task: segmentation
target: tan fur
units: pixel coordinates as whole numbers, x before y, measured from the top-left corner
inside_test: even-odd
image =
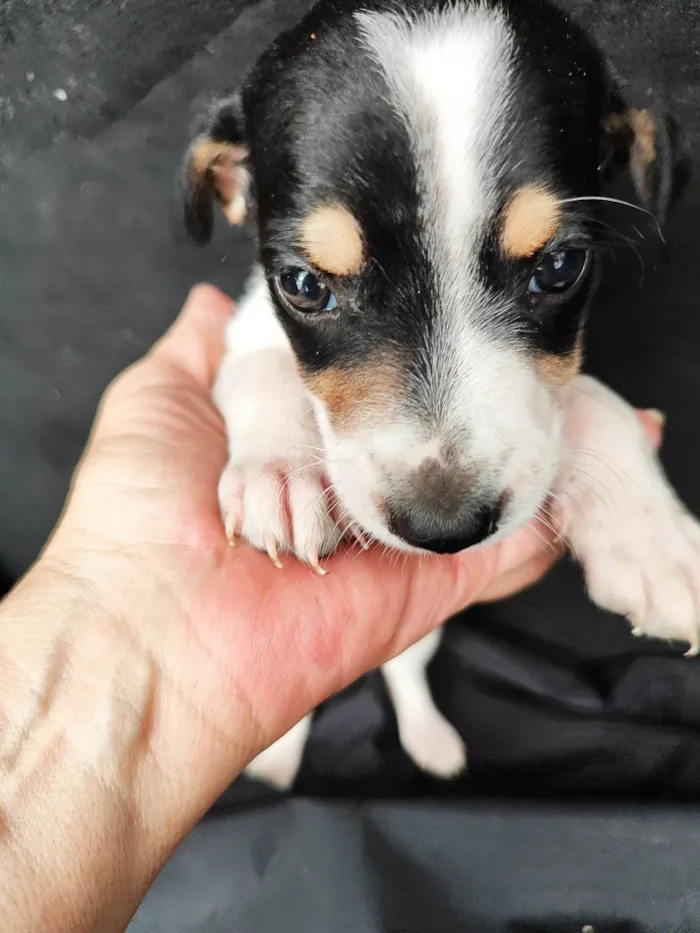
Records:
[[[622,113],[613,113],[604,117],[602,121],[602,125],[605,132],[611,135],[616,135],[631,129],[629,118],[629,111]]]
[[[245,221],[246,209],[247,172],[240,164],[247,155],[246,150],[242,147],[222,142],[217,142],[203,136],[195,140],[190,151],[190,170],[194,184],[203,184],[207,175],[212,178],[218,199],[221,203],[224,214],[231,224],[238,225]]]
[[[302,224],[300,237],[302,246],[310,262],[323,271],[339,276],[356,274],[361,270],[364,260],[364,248],[362,232],[356,219],[342,204],[330,203],[317,206]]]
[[[644,109],[631,109],[625,112],[608,115],[603,122],[604,130],[618,139],[617,146],[624,149],[626,145],[629,149],[629,164],[636,190],[645,200],[649,195],[647,182],[649,169],[657,159],[656,130],[653,118],[649,111]]]
[[[501,246],[506,256],[516,259],[533,257],[548,242],[556,231],[561,217],[561,212],[558,200],[550,191],[539,185],[529,184],[517,191],[506,208],[500,239]]]
[[[397,375],[393,367],[383,362],[353,366],[328,367],[314,374],[302,373],[302,377],[308,389],[326,405],[333,426],[337,429],[349,429],[363,423],[368,423],[380,413],[385,415],[393,409],[397,391]]]
[[[648,166],[654,163],[657,157],[656,144],[656,128],[651,114],[646,110],[632,110],[630,113],[630,121],[635,134],[635,145],[637,146],[640,159]]]
[[[640,109],[631,109],[622,113],[610,114],[603,122],[604,129],[611,134],[631,133],[634,138],[632,145],[632,159],[636,155],[641,162],[648,167],[656,160],[656,128],[652,117],[648,110]]]
[[[545,385],[552,390],[556,390],[564,386],[580,372],[583,354],[580,337],[570,354],[566,356],[555,355],[542,352],[537,355],[536,361],[540,376]]]

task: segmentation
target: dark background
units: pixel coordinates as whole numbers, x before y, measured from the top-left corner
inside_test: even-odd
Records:
[[[165,871],[134,924],[134,931],[258,933],[349,933],[380,930],[570,933],[592,923],[597,933],[700,931],[700,828],[695,801],[700,787],[700,683],[698,667],[663,645],[633,641],[624,622],[601,615],[586,602],[577,569],[565,562],[538,589],[501,605],[472,612],[454,624],[432,671],[435,695],[470,743],[470,777],[445,789],[415,773],[400,751],[380,680],[375,674],[326,705],[318,715],[297,791],[320,798],[279,799],[241,781],[220,803]],[[0,18],[0,591],[33,561],[57,516],[101,392],[112,376],[144,351],[172,320],[192,282],[208,278],[234,295],[239,292],[253,248],[246,233],[220,229],[212,249],[201,253],[185,243],[172,222],[174,179],[198,102],[236,86],[264,44],[310,5],[308,0],[241,2],[170,0],[5,0]],[[698,399],[700,395],[700,303],[698,299],[700,185],[697,175],[667,227],[668,262],[651,226],[636,216],[641,257],[622,247],[611,264],[591,325],[587,364],[637,405],[660,407],[669,417],[663,460],[682,497],[700,515]],[[566,6],[591,28],[641,100],[652,90],[667,97],[695,153],[700,132],[700,0],[567,0]],[[614,212],[609,220],[629,232],[629,216]]]

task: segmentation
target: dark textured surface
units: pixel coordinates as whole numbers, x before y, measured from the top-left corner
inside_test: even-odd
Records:
[[[668,809],[649,814],[640,808],[595,811],[585,807],[572,807],[563,815],[548,808],[491,802],[436,808],[428,804],[329,804],[297,800],[285,805],[224,816],[205,822],[164,872],[133,924],[132,933],[201,932],[213,933],[580,933],[588,925],[597,933],[693,933],[700,928],[700,887],[697,882],[698,823]],[[187,898],[183,892],[197,887],[198,898]],[[251,842],[243,848],[238,844],[240,836]]]
[[[161,74],[179,61],[152,23],[154,3],[144,4],[151,17],[143,33],[130,36],[128,47],[105,55],[111,77],[101,74],[105,87],[89,90],[90,102],[61,74],[41,65],[52,59],[24,20],[24,8],[17,8],[14,46],[8,56],[18,77],[17,60],[35,75],[28,93],[26,81],[5,86],[6,118],[0,142],[0,296],[0,490],[0,563],[9,575],[22,572],[40,549],[57,515],[101,391],[117,372],[142,353],[171,321],[190,285],[206,278],[236,294],[240,289],[251,253],[246,234],[222,236],[213,250],[201,253],[173,234],[171,215],[175,176],[188,139],[188,128],[199,96],[239,81],[261,46],[277,32],[276,24],[294,19],[294,3],[286,4],[283,16],[267,1],[245,12],[231,29],[208,43],[206,33],[197,43],[203,51],[142,96],[130,86],[129,67],[154,54],[153,74]],[[102,18],[99,39],[109,49],[123,11],[139,19],[135,3],[95,5]],[[55,34],[46,23],[41,35],[58,48],[68,47],[79,23],[71,17],[78,3],[56,15]],[[88,87],[100,59],[76,53],[71,73]],[[180,28],[170,34],[174,43],[185,33],[192,42],[194,20],[186,15],[186,4],[163,4],[179,9]],[[107,121],[103,112],[113,106],[120,119]],[[65,103],[51,95],[58,86],[67,92]]]
[[[0,38],[3,52],[0,79],[0,118],[8,128],[14,143],[28,148],[45,147],[66,135],[96,136],[103,128],[124,116],[155,84],[175,71],[232,22],[252,0],[205,0],[194,7],[177,0],[45,0],[41,4],[26,0],[6,0],[0,12]],[[60,88],[67,92],[66,106],[58,106],[54,91]]]
[[[698,818],[694,805],[659,810],[653,800],[697,796],[700,785],[700,699],[696,666],[660,645],[635,643],[623,622],[603,617],[584,600],[578,570],[566,562],[543,585],[507,603],[473,612],[452,630],[432,670],[435,693],[470,743],[471,777],[438,803],[280,802],[243,782],[231,791],[168,866],[134,925],[136,931],[271,933],[395,931],[577,933],[588,923],[599,933],[700,931],[697,872]],[[171,232],[172,183],[197,100],[235,85],[264,43],[308,5],[308,0],[264,0],[256,4],[160,0],[53,0],[41,4],[11,0],[0,9],[0,454],[0,585],[28,567],[56,517],[101,391],[113,375],[147,348],[170,322],[191,283],[205,277],[236,294],[252,251],[245,234],[219,230],[213,249],[198,253]],[[670,414],[663,456],[672,479],[693,509],[700,513],[698,398],[700,394],[700,312],[697,299],[700,185],[697,177],[666,232],[672,262],[668,265],[652,228],[638,219],[645,276],[632,250],[620,249],[591,322],[588,365],[639,405],[654,405]],[[593,29],[642,100],[650,87],[668,96],[695,150],[700,132],[700,4],[695,0],[567,0]],[[440,790],[416,774],[400,752],[380,679],[375,674],[324,707],[317,718],[298,789],[310,793],[362,796],[434,795]],[[592,801],[576,811],[555,797],[628,798],[639,793],[648,801],[635,810]],[[477,799],[494,793],[546,797],[525,807]]]

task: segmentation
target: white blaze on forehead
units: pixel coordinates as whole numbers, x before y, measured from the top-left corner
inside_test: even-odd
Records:
[[[421,14],[375,13],[356,13],[361,39],[387,80],[391,103],[408,127],[419,177],[423,233],[434,251],[443,250],[439,266],[444,267],[445,261],[474,264],[478,236],[495,208],[495,184],[503,154],[501,143],[509,121],[513,38],[501,13],[477,3],[450,6],[440,11]]]

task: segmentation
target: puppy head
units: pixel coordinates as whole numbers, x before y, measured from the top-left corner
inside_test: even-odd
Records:
[[[607,145],[617,164],[627,163],[641,200],[658,211],[670,197],[673,149],[651,114],[624,109],[595,48],[558,10],[538,0],[485,0],[481,2],[323,0],[299,26],[279,39],[259,61],[240,98],[222,105],[190,151],[185,220],[200,241],[211,233],[213,198],[219,198],[230,220],[239,221],[246,198],[257,214],[260,256],[276,311],[296,354],[301,375],[312,396],[324,440],[330,477],[344,507],[371,534],[391,545],[452,552],[509,530],[532,516],[547,497],[557,467],[562,389],[580,368],[585,311],[595,286],[600,153]]]

